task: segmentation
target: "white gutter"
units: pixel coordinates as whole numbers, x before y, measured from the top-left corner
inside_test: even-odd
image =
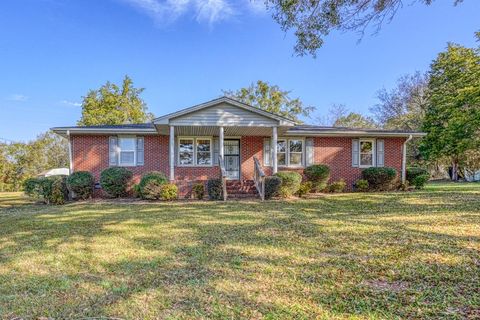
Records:
[[[72,149],[71,139],[70,134],[70,130],[67,130],[68,147],[69,159],[69,174],[72,174],[73,172]]]
[[[371,137],[422,137],[426,135],[425,133],[409,133],[389,132],[385,132],[377,131],[379,132],[357,131],[326,131],[322,132],[314,131],[297,131],[291,130],[293,131],[288,131],[283,135],[288,136],[293,136],[326,137]]]
[[[405,183],[406,179],[406,168],[407,154],[406,150],[407,146],[407,143],[414,137],[411,135],[404,141],[402,152],[403,150],[402,167],[402,183]]]

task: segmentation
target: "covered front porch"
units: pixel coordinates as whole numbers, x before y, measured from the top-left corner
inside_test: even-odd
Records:
[[[182,180],[204,180],[220,176],[224,179],[241,181],[250,180],[257,182],[259,176],[263,175],[264,153],[270,153],[271,167],[268,172],[273,174],[277,172],[277,138],[294,125],[293,121],[225,97],[223,97],[204,104],[192,107],[154,120],[157,131],[162,135],[168,136],[169,142],[168,156],[169,162],[169,178],[173,183]],[[265,147],[265,139],[268,139],[268,148]]]

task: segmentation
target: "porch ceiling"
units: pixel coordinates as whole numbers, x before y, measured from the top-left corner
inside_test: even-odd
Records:
[[[175,136],[219,136],[219,126],[175,126]],[[224,127],[224,133],[225,137],[230,136],[267,136],[267,137],[272,135],[272,128],[268,127],[235,127],[231,126],[229,127]],[[164,135],[169,135],[169,125],[156,125],[157,130],[159,134]],[[278,127],[278,134],[280,135],[285,133],[288,129],[288,127]]]

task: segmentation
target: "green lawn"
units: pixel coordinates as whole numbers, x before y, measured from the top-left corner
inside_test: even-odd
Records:
[[[328,195],[315,199],[263,203],[256,201],[222,202],[189,202],[138,204],[74,203],[57,207],[34,204],[20,194],[0,193],[0,318],[24,317],[80,318],[88,316],[151,319],[245,318],[252,319],[358,319],[433,318],[460,319],[480,317],[480,184],[433,184],[423,191],[407,193],[350,194]]]

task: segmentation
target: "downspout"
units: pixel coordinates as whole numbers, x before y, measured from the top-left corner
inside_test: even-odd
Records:
[[[70,131],[68,130],[67,129],[68,144],[69,162],[69,174],[72,174],[73,172],[72,149],[71,139],[70,135]]]
[[[409,135],[408,139],[404,141],[403,148],[402,169],[402,183],[405,183],[406,181],[406,169],[407,153],[406,151],[407,147],[407,143],[414,137],[411,135]]]

